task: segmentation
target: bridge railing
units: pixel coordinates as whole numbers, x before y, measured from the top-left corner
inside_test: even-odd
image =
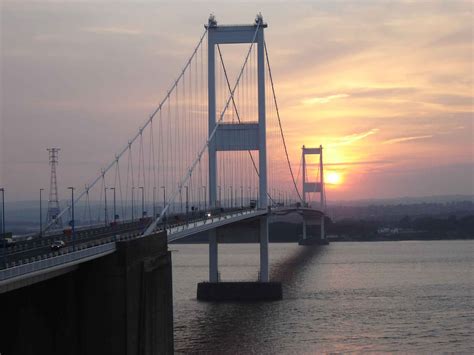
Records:
[[[57,252],[52,252],[23,260],[20,264],[14,263],[10,263],[6,269],[0,270],[0,285],[7,283],[12,279],[18,278],[33,273],[40,273],[45,270],[60,266],[74,265],[88,260],[106,255],[116,250],[116,241],[125,240],[142,236],[140,231],[128,232],[122,234],[110,235],[101,239],[94,240],[87,244],[78,245],[75,251],[72,246]],[[191,221],[183,221],[182,223],[162,226],[161,230],[166,229],[168,233],[168,239],[170,242],[191,234],[193,229],[196,233],[225,224],[229,220],[246,218],[250,215],[260,215],[273,211],[259,209],[247,208],[245,209],[234,209],[230,211],[226,211],[195,220]],[[275,212],[279,212],[277,208]]]
[[[75,245],[69,245],[65,248],[55,252],[51,251],[5,263],[5,269],[0,270],[0,281],[4,278],[15,277],[23,273],[35,272],[42,269],[56,266],[62,264],[71,262],[71,260],[77,260],[102,253],[101,251],[95,253],[94,250],[105,245],[115,245],[115,241],[118,241],[126,239],[140,237],[144,226],[136,221],[137,227],[136,231],[116,229],[112,229],[104,235],[99,235],[100,239],[86,239],[78,238]],[[183,220],[179,223],[163,225],[158,230],[166,229],[169,235],[192,229],[222,221],[240,216],[245,216],[254,212],[263,212],[252,208],[236,208],[212,213],[208,216],[192,220]],[[81,231],[87,237],[89,234],[94,235],[95,229],[88,231]],[[86,250],[92,250],[89,252],[83,252]],[[74,255],[66,258],[67,255]]]
[[[86,258],[100,254],[106,254],[114,252],[116,247],[114,242],[101,245],[76,251],[29,263],[5,269],[0,271],[0,286],[2,281],[22,276],[22,275],[29,274],[53,267],[70,263],[80,260],[82,261]]]

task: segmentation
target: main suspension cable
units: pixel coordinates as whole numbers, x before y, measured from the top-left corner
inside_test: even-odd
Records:
[[[95,178],[88,186],[88,190],[85,190],[77,196],[73,203],[79,202],[86,192],[91,189],[99,182],[102,177],[102,175],[107,173],[114,165],[117,159],[120,159],[125,152],[129,149],[129,145],[133,144],[140,136],[145,128],[151,123],[158,112],[160,112],[165,103],[169,100],[170,96],[187,70],[190,65],[192,60],[196,54],[202,43],[207,33],[207,28],[200,38],[190,57],[183,68],[178,77],[173,83],[164,98],[156,108],[149,116],[145,123],[140,127],[138,132],[118,154],[116,154],[114,159],[106,168],[102,169],[101,175]],[[71,210],[71,206],[68,206],[60,212],[56,217],[56,220],[66,213],[66,212]],[[45,226],[43,230],[45,232],[55,223],[55,219]]]
[[[282,126],[275,92],[271,69],[270,64],[266,42],[264,42],[264,46],[269,75],[271,84],[274,102],[280,130],[285,152],[288,165],[294,186],[298,196],[301,201],[303,201],[301,195],[297,186],[293,171],[289,157],[285,138]]]
[[[217,47],[225,78],[229,92],[231,93],[232,91],[230,83],[225,65],[223,59],[219,44],[217,44]],[[254,158],[250,150],[248,150],[248,153],[251,159],[257,177],[260,177],[260,175]],[[237,119],[240,124],[241,122],[240,116],[235,102],[235,100],[233,94],[232,97],[232,102]],[[267,195],[273,204],[275,202],[274,200],[268,191],[267,190]]]
[[[152,233],[156,227],[158,223],[163,217],[169,208],[171,202],[174,201],[178,194],[181,189],[191,176],[194,169],[200,161],[206,149],[214,138],[216,134],[218,127],[220,123],[224,118],[227,109],[234,95],[235,91],[239,84],[245,67],[246,66],[254,44],[258,31],[260,27],[260,22],[257,22],[256,29],[254,34],[246,57],[243,65],[240,71],[235,84],[226,103],[214,128],[203,146],[186,174],[179,184],[179,189],[175,191],[172,197],[168,199],[167,203],[165,207],[162,211],[159,217],[154,220],[147,228],[143,234],[145,236],[146,236]]]

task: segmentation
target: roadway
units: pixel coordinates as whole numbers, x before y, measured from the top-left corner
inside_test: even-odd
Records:
[[[63,232],[59,232],[43,237],[37,236],[29,240],[21,241],[12,246],[8,247],[6,255],[0,254],[3,259],[2,265],[6,262],[9,264],[15,262],[15,264],[22,260],[32,259],[41,256],[45,256],[49,254],[59,254],[60,251],[77,248],[93,246],[97,241],[111,237],[133,232],[142,232],[150,222],[151,218],[147,218],[138,221],[126,222],[114,225],[98,227],[84,230],[78,230],[73,240],[72,235],[67,235]],[[59,251],[52,251],[51,244],[57,240],[61,240],[65,242],[66,246]]]
[[[120,222],[106,226],[95,226],[91,228],[83,227],[77,229],[74,234],[74,238],[63,231],[52,232],[43,236],[30,236],[25,240],[21,240],[6,248],[0,248],[0,269],[7,268],[68,253],[75,250],[89,248],[126,237],[136,237],[142,234],[146,228],[153,220],[149,217],[133,221]],[[181,214],[174,214],[168,217],[156,227],[158,231],[166,228],[172,241],[194,233],[193,231],[203,231],[226,223],[228,217],[233,217],[239,219],[249,218],[248,214],[256,211],[248,207],[240,208],[217,209],[210,212],[204,211]],[[51,244],[57,240],[65,241],[65,247],[58,250],[51,250]],[[268,211],[258,211],[258,215],[264,214]]]

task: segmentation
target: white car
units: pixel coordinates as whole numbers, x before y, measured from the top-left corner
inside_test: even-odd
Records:
[[[65,242],[61,240],[57,240],[53,242],[50,247],[51,247],[52,250],[58,250],[64,247],[65,246]]]

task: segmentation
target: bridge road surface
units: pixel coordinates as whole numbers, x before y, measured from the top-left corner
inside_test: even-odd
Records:
[[[59,253],[73,245],[72,235],[66,235],[60,231],[56,233],[42,237],[35,237],[32,239],[18,242],[13,246],[7,247],[6,263],[10,263],[33,258],[51,253]],[[75,231],[75,242],[76,248],[85,244],[89,244],[118,235],[122,235],[126,233],[141,231],[150,223],[151,219],[148,218],[131,222],[127,222],[111,226],[105,226],[88,229]],[[57,240],[63,240],[67,245],[58,251],[52,251],[51,244]],[[5,257],[1,253],[0,257]]]
[[[46,258],[49,256],[59,255],[72,251],[73,242],[72,235],[66,235],[62,232],[56,232],[56,233],[41,237],[37,236],[29,240],[18,241],[16,244],[0,251],[0,255],[1,265],[0,269],[5,269],[4,260],[9,267],[20,263],[27,263],[41,257]],[[85,247],[88,248],[104,242],[112,241],[114,237],[118,237],[126,235],[132,235],[136,236],[142,233],[151,222],[151,218],[147,217],[136,221],[119,223],[115,225],[95,227],[88,229],[81,228],[75,231],[75,248]],[[206,213],[201,211],[198,215],[193,214],[186,216],[186,214],[177,214],[167,217],[166,227],[171,234],[179,231],[183,229],[204,224],[209,218]],[[67,245],[59,250],[53,251],[50,245],[57,240],[63,240]],[[224,216],[236,211],[244,211],[250,208],[231,208],[219,211],[219,215]],[[157,226],[158,230],[163,229],[164,225],[162,223]],[[2,254],[6,251],[6,255]]]

